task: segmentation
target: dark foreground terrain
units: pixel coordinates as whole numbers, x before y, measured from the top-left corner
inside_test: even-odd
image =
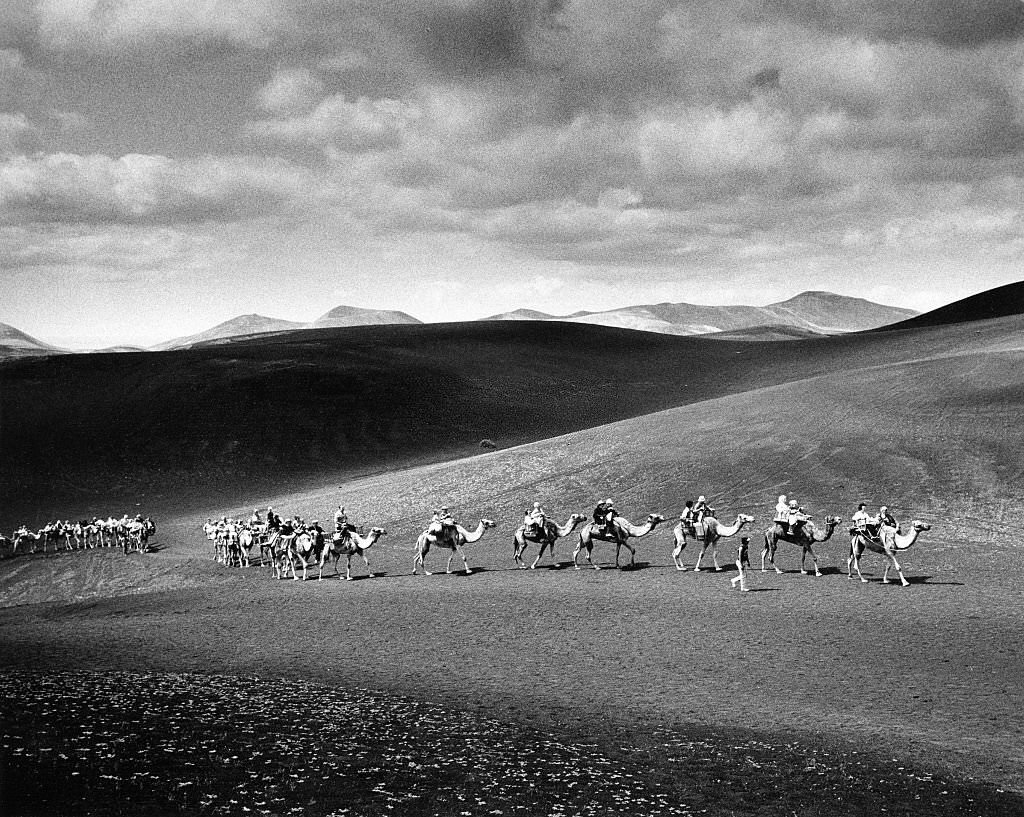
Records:
[[[193,499],[160,518],[155,552],[125,556],[110,550],[14,557],[0,560],[0,668],[3,678],[3,812],[15,814],[261,813],[362,814],[1024,814],[1024,694],[1019,647],[1024,429],[1024,333],[1019,315],[872,335],[817,359],[822,371],[785,382],[760,383],[767,356],[717,397],[505,450],[330,483],[313,481],[287,492],[256,486],[236,501]],[[911,586],[881,584],[882,557],[864,557],[865,583],[846,578],[846,525],[816,548],[823,576],[801,575],[799,550],[782,543],[776,561],[784,573],[754,572],[749,593],[730,591],[732,538],[718,544],[722,572],[680,572],[673,567],[671,526],[687,498],[707,494],[726,522],[751,512],[751,557],[758,568],[760,538],[778,493],[797,496],[819,522],[827,513],[848,517],[859,501],[890,505],[902,521],[918,518],[932,525],[900,559]],[[326,521],[340,501],[359,525],[384,525],[389,534],[369,552],[375,579],[356,560],[354,580],[275,581],[267,567],[229,568],[216,564],[199,527],[207,516],[249,514],[255,504]],[[539,499],[559,521],[609,495],[635,523],[656,511],[669,520],[640,540],[632,569],[572,570],[572,535],[534,572],[513,567],[511,538],[525,508]],[[411,577],[413,544],[433,508],[445,502],[469,526],[486,517],[498,525],[467,550],[474,573]],[[615,549],[599,542],[594,562],[612,569]],[[430,553],[427,568],[443,572],[445,554]],[[698,553],[691,542],[682,557],[691,569]]]
[[[799,813],[807,815],[856,814],[1006,815],[1021,806],[1019,798],[981,785],[952,782],[910,765],[898,765],[871,752],[847,751],[743,732],[684,735],[657,729],[636,743],[626,735],[611,743],[567,738],[478,714],[459,716],[440,706],[364,690],[277,679],[143,673],[77,673],[49,675],[11,674],[0,678],[8,727],[3,734],[6,779],[0,797],[4,814],[156,815],[186,813],[219,815],[272,814],[652,815]]]

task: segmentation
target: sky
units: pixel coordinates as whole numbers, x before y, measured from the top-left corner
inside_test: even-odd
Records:
[[[249,312],[308,322],[338,305],[403,310],[424,321],[468,320],[523,307],[558,314],[659,302],[765,305],[816,288],[923,311],[1024,277],[1024,3],[1019,0],[589,0],[3,0],[0,9],[0,320],[54,344],[75,348],[158,343]]]

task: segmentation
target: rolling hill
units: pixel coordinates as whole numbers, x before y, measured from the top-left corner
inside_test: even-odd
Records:
[[[43,673],[78,668],[219,676],[290,678],[445,703],[455,724],[482,712],[643,760],[665,756],[666,779],[682,780],[678,802],[717,813],[812,811],[822,802],[814,788],[832,762],[849,788],[828,788],[843,814],[894,810],[890,790],[908,792],[904,813],[1018,813],[1020,798],[981,801],[942,780],[937,773],[1024,791],[1018,646],[1024,385],[1024,314],[990,317],[981,303],[929,325],[771,344],[661,335],[567,323],[400,326],[294,332],[163,354],[62,356],[0,365],[0,408],[23,439],[2,439],[4,461],[21,469],[5,486],[0,530],[18,507],[71,515],[89,506],[136,502],[161,516],[161,551],[136,558],[101,551],[12,559],[0,579],[4,665]],[[388,537],[371,555],[377,578],[367,581],[277,582],[264,570],[215,566],[196,522],[210,514],[246,515],[255,504],[324,520],[341,500],[357,522],[385,526]],[[842,528],[816,548],[824,576],[799,576],[799,548],[782,545],[775,561],[786,574],[756,571],[760,537],[778,492],[798,498],[819,522],[827,512],[847,518],[858,501],[890,505],[901,520],[922,519],[932,527],[901,559],[913,586],[883,587],[879,556],[865,557],[866,584],[843,578],[848,538]],[[574,572],[567,537],[536,572],[511,567],[511,535],[525,508],[539,499],[559,521],[608,495],[633,522],[657,511],[667,523],[640,540],[635,570]],[[753,593],[729,592],[732,539],[718,543],[724,572],[677,572],[671,560],[673,516],[699,492],[708,495],[724,520],[749,511]],[[468,550],[473,576],[410,577],[411,543],[441,501],[469,525],[486,516],[499,526]],[[750,751],[755,742],[770,757],[776,745],[822,747],[821,762],[772,765]],[[593,560],[610,568],[615,548],[599,542]],[[502,450],[475,453],[483,428]],[[692,567],[698,549],[692,541],[682,557]],[[893,789],[872,789],[864,780],[889,780]],[[445,555],[431,554],[430,568],[441,569]]]
[[[504,448],[671,408],[821,375],[980,348],[984,343],[1011,345],[1023,319],[1013,315],[977,334],[973,323],[928,327],[909,332],[850,335],[767,344],[637,332],[583,324],[495,322],[296,330],[171,352],[124,355],[70,355],[8,363],[0,368],[0,405],[7,427],[19,429],[0,440],[5,467],[0,476],[0,490],[7,497],[0,526],[41,505],[62,516],[90,509],[99,495],[170,502],[183,493],[230,495],[244,490],[340,479],[477,453],[484,438]]]
[[[64,350],[41,341],[7,324],[0,323],[0,360],[4,360],[41,355],[47,355],[64,352]]]
[[[779,327],[782,336],[795,329],[804,333],[827,334],[867,330],[895,323],[917,315],[913,310],[887,306],[862,299],[838,295],[829,292],[807,291],[785,301],[763,307],[741,306],[709,306],[684,303],[666,303],[634,306],[599,312],[582,312],[562,317],[557,317],[529,310],[519,310],[494,316],[487,320],[553,320],[600,325],[678,335],[693,335],[755,330],[765,327]],[[759,332],[760,339],[777,339],[770,334]]]

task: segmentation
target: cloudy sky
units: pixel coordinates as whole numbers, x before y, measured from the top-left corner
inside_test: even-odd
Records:
[[[129,342],[149,345],[250,311],[305,322],[340,304],[403,310],[425,321],[471,319],[524,306],[557,314],[660,301],[765,304],[818,288],[924,310],[1024,276],[1024,4],[1019,0],[546,0],[2,0],[0,15],[0,319],[52,343],[83,347]]]

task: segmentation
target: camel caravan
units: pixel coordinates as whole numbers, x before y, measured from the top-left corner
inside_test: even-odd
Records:
[[[257,508],[249,520],[208,519],[203,529],[214,550],[214,559],[225,566],[246,567],[256,563],[273,568],[275,577],[298,580],[300,567],[303,581],[314,566],[321,580],[326,562],[333,562],[335,577],[340,577],[339,561],[346,557],[346,580],[352,581],[352,556],[361,557],[369,579],[374,577],[366,552],[388,532],[382,526],[365,530],[350,523],[344,507],[339,505],[334,517],[334,531],[330,535],[316,519],[308,523],[298,516],[283,519],[268,506],[265,519]],[[599,503],[590,516],[574,512],[560,525],[536,501],[513,533],[513,563],[521,569],[536,569],[547,553],[555,568],[554,552],[557,541],[577,532],[576,546],[572,554],[572,566],[579,571],[581,554],[595,571],[602,568],[591,559],[596,542],[615,544],[615,567],[636,567],[636,547],[629,541],[647,536],[666,520],[660,513],[649,513],[642,524],[634,524],[619,514],[610,498]],[[815,576],[822,576],[814,546],[829,541],[842,522],[839,516],[826,515],[819,525],[794,501],[780,495],[772,522],[763,532],[761,571],[783,573],[774,560],[780,542],[800,548],[800,574],[808,575],[806,560],[810,556]],[[738,512],[732,522],[722,521],[703,495],[695,501],[687,501],[673,532],[672,559],[677,570],[686,571],[683,554],[691,540],[699,549],[692,571],[724,569],[719,562],[718,544],[724,539],[735,537],[756,520],[750,515]],[[847,574],[852,579],[854,569],[863,582],[859,561],[868,550],[887,559],[882,583],[889,583],[889,570],[895,569],[903,586],[908,585],[895,554],[910,547],[929,525],[914,519],[905,533],[884,505],[876,517],[868,516],[863,503],[852,518]],[[460,558],[465,575],[472,573],[464,546],[477,542],[497,524],[483,517],[472,531],[456,521],[446,506],[434,511],[427,526],[416,539],[411,574],[431,575],[425,564],[431,550],[447,553],[446,573],[452,573],[453,560]],[[738,575],[731,583],[743,591],[748,591],[749,536],[741,536],[735,550]],[[524,557],[531,546],[537,546],[537,554],[528,567]],[[709,549],[713,567],[702,568],[702,562]],[[629,563],[620,564],[622,549],[629,551]]]
[[[120,548],[124,554],[136,552],[145,553],[150,550],[150,541],[156,532],[155,522],[149,517],[138,516],[131,518],[125,515],[119,518],[110,517],[105,520],[96,517],[91,521],[86,519],[75,522],[69,520],[48,522],[40,529],[31,529],[24,525],[15,530],[10,538],[0,535],[0,552],[7,550],[11,556],[21,553],[47,553],[52,545],[53,552],[83,550],[101,548]]]

